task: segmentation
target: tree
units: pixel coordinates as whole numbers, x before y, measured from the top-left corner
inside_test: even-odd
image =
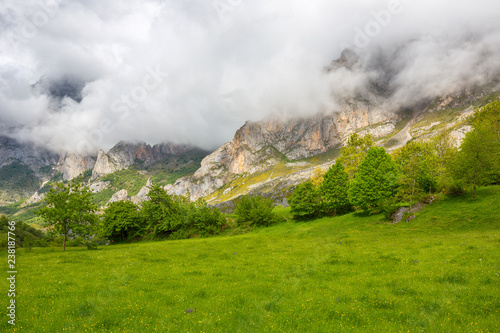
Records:
[[[119,241],[124,242],[129,241],[133,238],[139,235],[143,228],[142,222],[143,220],[139,213],[139,208],[133,203],[129,201],[118,201],[110,204],[106,209],[102,217],[100,232],[101,230],[101,235],[116,242]]]
[[[49,227],[63,237],[63,251],[65,251],[67,237],[71,234],[86,237],[90,236],[95,232],[94,227],[98,220],[95,214],[96,208],[91,199],[92,193],[78,179],[74,179],[67,184],[57,183],[54,188],[51,188],[47,194],[45,200],[46,206],[37,211],[37,214],[43,217]]]
[[[348,196],[349,180],[348,174],[346,173],[342,164],[338,161],[333,165],[331,166],[324,176],[324,180],[320,186],[320,191],[323,204],[323,208],[329,215],[335,215],[339,212],[345,212],[349,210],[350,204]]]
[[[355,176],[348,191],[350,201],[354,206],[366,211],[375,209],[381,201],[394,195],[396,182],[396,168],[394,163],[391,158],[383,148],[374,147],[369,150],[365,158],[359,167],[358,172]]]
[[[438,190],[444,190],[449,193],[460,189],[456,182],[453,178],[452,171],[453,170],[452,163],[454,160],[458,151],[450,137],[448,132],[443,132],[443,133],[435,137],[432,142],[433,150],[435,151],[437,163],[431,171],[436,176],[437,186]]]
[[[500,184],[500,101],[497,100],[485,106],[481,109],[476,109],[471,121],[471,123],[475,131],[477,131],[479,136],[483,138],[484,148],[488,153],[485,157],[489,160],[490,167],[490,181],[493,183]]]
[[[350,136],[345,146],[341,148],[341,155],[338,160],[338,161],[344,165],[345,171],[348,175],[351,180],[357,171],[367,152],[374,145],[372,136],[368,134],[362,137],[355,133]]]
[[[421,200],[426,192],[430,193],[436,190],[438,174],[434,171],[438,168],[438,159],[435,151],[430,143],[414,141],[410,141],[404,146],[397,150],[394,154],[395,163],[398,168],[400,177],[398,183],[398,197],[402,200],[413,202]]]
[[[218,209],[214,207],[209,207],[204,199],[200,198],[195,202],[191,204],[191,213],[188,219],[189,221],[202,236],[214,235],[221,232],[222,228],[226,221],[224,214]]]
[[[488,143],[488,137],[486,132],[476,129],[467,133],[461,146],[461,148],[457,155],[454,165],[454,175],[456,179],[464,183],[473,187],[473,197],[476,198],[476,187],[487,183],[490,178],[493,168],[491,156],[493,154],[491,147]]]
[[[487,105],[481,109],[476,109],[474,115],[468,120],[474,129],[467,133],[463,141],[459,151],[453,164],[453,173],[456,180],[473,188],[473,197],[476,198],[476,190],[477,186],[500,182],[500,101],[496,101]]]
[[[279,221],[279,217],[273,212],[274,207],[273,202],[270,198],[265,198],[260,195],[255,196],[243,196],[240,201],[237,205],[235,211],[236,216],[236,221],[241,224],[247,223],[254,226],[268,226]]]
[[[481,126],[488,130],[492,135],[492,140],[496,141],[496,143],[500,143],[500,101],[498,100],[488,104],[481,109],[480,110],[476,109],[473,117],[472,122],[475,128]]]
[[[169,235],[178,230],[185,225],[187,217],[186,212],[181,209],[180,200],[176,200],[171,196],[162,188],[158,185],[154,185],[150,189],[148,196],[151,200],[145,201],[142,205],[141,214],[144,219],[149,222],[149,226],[152,228],[154,233],[157,234]]]
[[[306,183],[299,184],[294,191],[293,194],[288,201],[290,205],[292,213],[296,219],[306,219],[318,216],[321,211],[321,203],[320,194],[317,188],[310,182],[304,182]]]

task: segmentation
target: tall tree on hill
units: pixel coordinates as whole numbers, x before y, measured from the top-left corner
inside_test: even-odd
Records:
[[[345,170],[349,177],[349,180],[353,178],[369,149],[374,145],[372,136],[368,134],[362,137],[355,133],[350,136],[345,146],[341,148],[341,155],[338,160],[344,166]]]
[[[77,235],[85,237],[90,236],[95,232],[94,228],[97,223],[98,219],[95,213],[97,208],[91,200],[92,195],[88,188],[81,183],[79,179],[74,179],[67,184],[57,183],[54,188],[50,189],[44,201],[47,204],[37,212],[55,232],[63,236],[63,251],[65,251],[67,237],[71,234]]]
[[[391,158],[383,148],[374,147],[369,150],[365,158],[359,167],[358,172],[352,181],[348,192],[350,201],[354,206],[366,211],[373,210],[379,205],[380,201],[393,196],[395,191],[397,178],[397,171],[394,163]]]
[[[342,213],[349,210],[350,204],[348,196],[349,180],[348,174],[344,170],[343,165],[338,161],[333,165],[331,166],[324,176],[324,180],[320,186],[320,191],[322,199],[323,208],[328,215],[337,215],[337,213]]]

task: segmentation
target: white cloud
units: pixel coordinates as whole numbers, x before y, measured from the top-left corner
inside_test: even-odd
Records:
[[[312,114],[325,107],[333,108],[339,103],[331,96],[342,97],[364,89],[370,80],[387,80],[394,96],[388,105],[395,108],[422,98],[429,98],[467,86],[490,80],[500,67],[497,54],[500,50],[500,3],[495,0],[472,1],[468,0],[401,1],[397,13],[380,21],[391,7],[392,1],[264,0],[169,1],[141,0],[120,1],[102,0],[26,0],[0,3],[0,134],[37,142],[59,150],[109,148],[120,140],[142,140],[152,143],[166,141],[183,142],[213,148],[230,139],[237,128],[247,120],[257,120],[276,113]],[[81,104],[68,99],[55,103],[32,87],[42,77],[51,83],[66,78],[78,78],[86,81]],[[371,28],[369,43],[359,50],[361,62],[354,71],[340,70],[326,75],[323,68],[339,55],[345,45],[355,46],[359,32]],[[168,74],[153,88],[150,71],[157,69]]]

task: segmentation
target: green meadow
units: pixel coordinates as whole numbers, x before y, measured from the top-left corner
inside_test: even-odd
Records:
[[[473,201],[468,198],[444,198],[428,206],[409,223],[391,224],[380,215],[365,216],[354,213],[344,216],[297,223],[291,220],[287,209],[278,208],[279,213],[289,218],[288,222],[238,235],[228,235],[239,231],[230,229],[221,237],[103,246],[96,251],[70,247],[64,254],[59,248],[34,248],[31,253],[19,248],[17,254],[16,327],[10,327],[4,314],[0,328],[17,332],[500,332],[500,185],[479,190],[479,200]],[[2,293],[7,294],[8,286],[5,278],[1,280]],[[4,250],[2,257],[6,273],[7,258]],[[2,297],[4,313],[8,300]]]

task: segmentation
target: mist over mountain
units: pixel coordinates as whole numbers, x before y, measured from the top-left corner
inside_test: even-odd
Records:
[[[31,141],[56,151],[96,154],[99,148],[107,150],[121,140],[133,141],[185,143],[211,150],[232,139],[235,131],[247,120],[258,120],[269,117],[305,116],[340,111],[346,102],[362,99],[380,108],[395,112],[408,105],[485,84],[495,84],[500,68],[500,2],[492,0],[473,2],[467,0],[409,1],[269,1],[181,1],[131,0],[126,3],[106,1],[51,0],[43,1],[27,0],[0,4],[0,134],[22,141]]]

